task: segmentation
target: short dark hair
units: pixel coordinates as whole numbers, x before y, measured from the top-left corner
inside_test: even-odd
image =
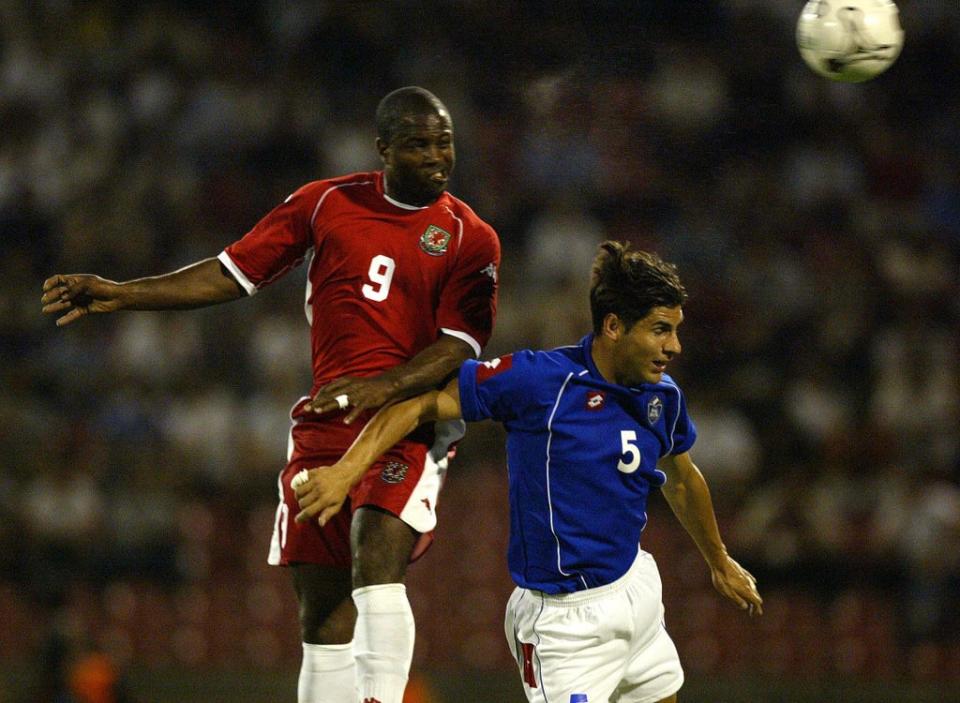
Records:
[[[666,262],[655,254],[638,250],[630,250],[629,243],[606,241],[600,245],[592,267],[590,293],[590,302],[594,334],[600,334],[606,314],[614,313],[622,320],[628,329],[638,321],[645,318],[654,307],[674,307],[682,305],[687,300],[687,294],[674,265]]]
[[[443,103],[432,92],[417,86],[407,86],[393,91],[385,96],[378,105],[375,118],[378,137],[386,144],[390,144],[394,138],[404,125],[404,119],[414,115],[445,114],[449,119],[449,112]]]

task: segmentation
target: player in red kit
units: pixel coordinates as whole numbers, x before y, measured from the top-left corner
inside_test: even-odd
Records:
[[[383,456],[349,496],[350,508],[321,529],[315,522],[299,525],[293,519],[299,509],[289,481],[302,469],[333,464],[352,442],[377,407],[439,386],[468,358],[477,357],[490,336],[495,316],[499,243],[495,231],[462,202],[445,191],[454,165],[453,125],[446,107],[424,88],[407,87],[388,94],[377,107],[377,146],[384,170],[312,182],[298,189],[247,233],[217,256],[164,275],[118,283],[87,274],[53,275],[43,284],[43,312],[58,314],[61,327],[89,313],[200,307],[251,295],[310,257],[305,311],[311,327],[313,381],[311,392],[294,404],[287,465],[278,480],[280,499],[268,561],[291,567],[298,598],[304,653],[299,682],[299,703],[339,703],[368,700],[401,703],[413,650],[414,624],[403,582],[407,564],[425,549],[437,520],[434,512],[450,446],[464,432],[460,423],[436,424],[407,437]]]

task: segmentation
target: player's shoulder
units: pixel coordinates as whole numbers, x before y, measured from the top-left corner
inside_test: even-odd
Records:
[[[444,200],[447,207],[449,207],[453,215],[461,219],[464,223],[469,225],[486,233],[495,238],[497,237],[496,233],[493,227],[479,216],[466,202],[449,192],[446,192]]]
[[[556,376],[560,378],[564,378],[571,373],[578,374],[586,368],[582,359],[582,351],[579,345],[569,345],[546,350],[522,350],[524,364],[539,374],[546,376]]]
[[[553,350],[540,350],[522,349],[490,360],[473,362],[477,383],[482,384],[492,380],[504,384],[527,397],[531,401],[545,394],[552,396],[556,388],[562,387],[571,374],[576,375],[577,371],[566,356]]]
[[[682,392],[679,384],[671,375],[664,373],[662,375],[660,383],[657,385],[662,385],[669,388],[675,389]]]
[[[664,395],[668,403],[673,402],[680,404],[684,402],[684,394],[680,386],[673,377],[665,373],[663,374],[659,383],[653,385],[651,390],[658,391]]]
[[[378,172],[358,172],[334,177],[315,180],[303,184],[287,197],[287,201],[297,197],[316,199],[341,188],[353,186],[364,187],[376,191]]]
[[[350,186],[355,187],[364,187],[375,190],[378,182],[379,172],[356,172],[317,180],[309,182],[300,187],[296,192],[300,192],[321,195],[328,191]]]

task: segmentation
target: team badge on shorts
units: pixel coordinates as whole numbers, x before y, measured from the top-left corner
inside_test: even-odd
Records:
[[[605,399],[605,394],[603,391],[591,390],[586,393],[586,402],[585,406],[587,410],[596,411],[601,409],[604,407]]]
[[[663,407],[661,399],[657,396],[655,396],[648,402],[647,409],[647,418],[648,422],[651,426],[657,423],[662,413]]]
[[[381,478],[385,483],[394,484],[402,482],[406,477],[409,465],[398,462],[388,462],[381,471]]]
[[[420,239],[420,246],[423,251],[432,256],[439,256],[447,252],[448,245],[452,235],[445,230],[435,225],[431,224],[425,230]]]

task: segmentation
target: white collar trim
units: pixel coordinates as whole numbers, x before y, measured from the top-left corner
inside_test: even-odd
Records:
[[[407,204],[401,202],[391,197],[384,192],[383,196],[387,201],[396,206],[403,209],[410,210],[418,210],[425,209],[430,206],[414,206]]]

